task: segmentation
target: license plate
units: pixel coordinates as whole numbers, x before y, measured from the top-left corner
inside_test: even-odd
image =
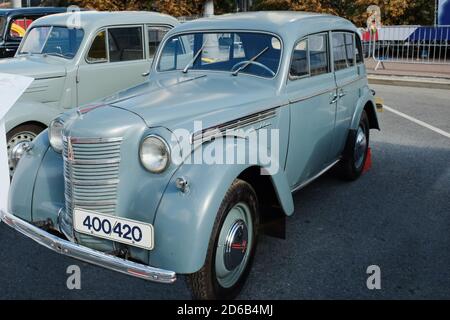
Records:
[[[154,237],[153,226],[149,224],[98,213],[82,209],[74,208],[73,223],[74,229],[78,232],[126,244],[137,247],[143,248],[148,250],[152,250],[154,246]]]

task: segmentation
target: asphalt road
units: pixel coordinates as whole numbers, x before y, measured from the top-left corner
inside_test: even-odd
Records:
[[[450,298],[450,139],[388,111],[379,114],[382,132],[372,132],[371,141],[373,166],[361,179],[352,183],[341,182],[330,172],[295,195],[296,214],[288,220],[287,240],[262,237],[251,274],[240,299],[371,299]],[[51,252],[2,225],[0,227],[0,299],[189,299],[190,295],[183,278],[172,285],[153,284],[82,263]],[[450,133],[450,92],[442,90],[373,86],[388,106]],[[82,290],[71,290],[66,289],[66,268],[73,264],[80,265],[82,273]],[[381,269],[381,290],[368,290],[366,286],[366,267],[377,264]]]

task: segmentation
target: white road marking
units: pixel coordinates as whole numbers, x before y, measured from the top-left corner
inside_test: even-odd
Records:
[[[413,122],[419,125],[435,132],[439,134],[448,138],[450,138],[450,133],[447,132],[443,130],[433,126],[427,123],[410,116],[385,105],[382,105],[384,109],[400,116]]]

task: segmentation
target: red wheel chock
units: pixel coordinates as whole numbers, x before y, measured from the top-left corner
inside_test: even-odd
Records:
[[[364,164],[363,173],[366,172],[371,169],[372,165],[372,159],[371,152],[371,148],[369,147],[367,152],[367,156]]]

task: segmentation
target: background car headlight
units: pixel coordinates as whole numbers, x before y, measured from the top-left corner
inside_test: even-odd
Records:
[[[148,170],[153,173],[160,173],[164,171],[168,166],[170,161],[170,152],[169,148],[167,144],[163,139],[155,135],[151,135],[146,137],[142,143],[140,150],[140,159],[143,166]]]
[[[63,148],[63,141],[62,132],[64,125],[62,121],[58,119],[52,121],[49,127],[48,132],[49,140],[51,145],[56,152],[61,153]]]

